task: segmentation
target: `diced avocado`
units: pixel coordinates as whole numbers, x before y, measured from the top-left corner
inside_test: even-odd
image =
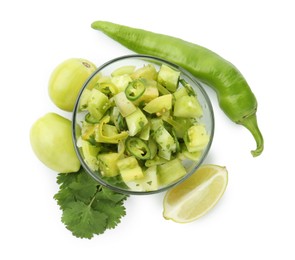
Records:
[[[209,135],[208,135],[205,127],[203,126],[205,125],[193,125],[188,129],[186,134],[184,137],[184,141],[188,151],[189,152],[191,153],[200,151],[204,149],[207,145],[209,141]]]

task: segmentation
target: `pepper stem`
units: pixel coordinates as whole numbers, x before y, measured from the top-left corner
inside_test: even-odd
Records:
[[[264,148],[264,142],[263,137],[260,131],[257,123],[256,114],[253,114],[245,118],[240,122],[238,123],[244,126],[250,131],[254,138],[256,142],[256,150],[252,150],[251,153],[253,156],[254,157],[259,156],[262,152]]]

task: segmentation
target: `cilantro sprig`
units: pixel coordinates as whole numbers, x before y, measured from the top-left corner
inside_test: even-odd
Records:
[[[124,201],[129,196],[114,192],[100,185],[89,176],[82,167],[77,173],[58,174],[57,178],[57,182],[59,185],[59,191],[53,196],[62,211],[61,221],[65,224],[66,228],[71,231],[73,235],[79,238],[85,238],[90,239],[95,235],[103,234],[108,229],[115,228],[120,222],[122,217],[126,215],[126,210],[124,206]]]

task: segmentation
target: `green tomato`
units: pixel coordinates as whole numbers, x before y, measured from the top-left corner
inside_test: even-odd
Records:
[[[90,75],[96,70],[96,66],[91,62],[85,59],[73,58],[66,60],[57,66],[52,73],[50,77],[49,82],[48,89],[49,95],[54,104],[61,109],[69,112],[73,111],[74,106],[79,93],[83,85]]]
[[[75,172],[79,170],[81,165],[75,151],[72,138],[72,134],[71,121],[55,113],[48,113],[36,121],[31,128],[30,135],[30,140],[32,148],[38,159],[42,162],[48,167],[53,170],[60,173],[64,173]]]

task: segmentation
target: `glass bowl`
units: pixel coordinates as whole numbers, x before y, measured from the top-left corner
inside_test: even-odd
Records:
[[[145,55],[129,55],[113,59],[100,66],[85,83],[79,94],[73,111],[72,130],[75,149],[82,166],[89,175],[100,184],[117,192],[128,194],[152,194],[164,191],[188,178],[201,165],[208,153],[213,139],[214,129],[214,118],[212,106],[210,100],[199,81],[181,67],[159,58]],[[153,67],[152,74],[156,71],[156,80],[152,81],[160,96],[167,95],[174,106],[172,110],[163,109],[159,112],[147,111],[143,108],[151,100],[138,102],[129,99],[139,96],[136,94],[141,91],[139,87],[131,88],[130,97],[126,99],[126,87],[130,81],[141,77],[146,78],[150,77],[150,72],[142,73],[141,69]],[[148,118],[148,122],[138,130],[134,131],[130,114],[124,115],[125,111],[119,110],[117,104],[127,102],[131,103]],[[203,114],[196,119],[189,116],[183,117],[183,108],[187,105],[179,101],[177,114],[181,111],[176,117],[176,99],[185,94],[197,100]],[[193,124],[201,127],[191,127],[195,130],[199,128],[205,130],[206,143],[198,151],[192,150],[188,151],[187,145],[191,145],[191,136],[205,134],[187,130]],[[172,79],[169,68],[179,73],[178,93],[170,95],[171,87],[165,86],[167,80]],[[166,101],[158,99],[153,106],[163,106]],[[147,151],[141,145],[148,145],[149,158],[143,158]],[[159,71],[163,67],[168,68],[168,74],[164,70],[160,79]],[[166,148],[160,143],[165,139]],[[115,96],[122,91],[120,99]],[[163,135],[159,128],[169,135]],[[125,101],[121,100],[123,92]],[[139,143],[133,140],[140,138]],[[195,114],[195,110],[191,113]]]

